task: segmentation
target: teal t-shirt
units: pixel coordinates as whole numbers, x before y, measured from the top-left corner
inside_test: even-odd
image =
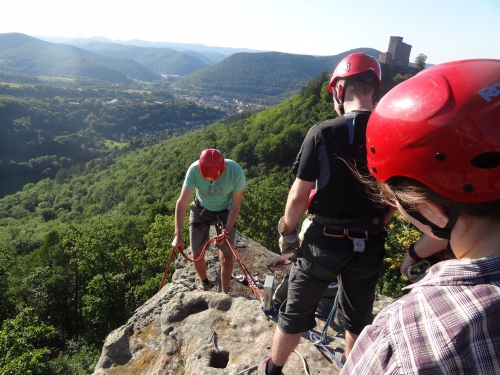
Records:
[[[190,165],[185,177],[184,186],[191,190],[196,189],[195,192],[197,198],[205,208],[211,211],[220,211],[229,208],[232,202],[232,194],[242,191],[246,186],[246,179],[242,168],[234,161],[226,159],[226,167],[221,177],[213,182],[208,181],[203,178],[199,169],[199,161],[196,161]]]

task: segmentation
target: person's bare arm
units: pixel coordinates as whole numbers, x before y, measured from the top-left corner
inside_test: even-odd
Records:
[[[419,240],[414,243],[414,249],[417,255],[421,258],[426,258],[440,251],[445,249],[447,247],[448,241],[431,237],[423,233],[419,239]],[[400,271],[404,274],[406,274],[408,267],[418,262],[411,258],[407,252],[400,267]]]
[[[231,206],[229,210],[228,217],[227,221],[225,225],[225,229],[229,232],[231,231],[233,227],[236,222],[241,209],[241,204],[244,190],[232,194],[232,201]]]
[[[183,222],[185,217],[188,204],[193,191],[192,189],[188,189],[183,185],[180,196],[176,202],[175,213],[175,226],[174,239],[172,243],[172,248],[179,250],[183,250],[182,227]]]
[[[297,228],[299,222],[305,212],[308,198],[311,191],[314,186],[314,181],[307,181],[296,178],[289,192],[285,209],[284,222],[284,230],[282,235],[286,236],[294,232]]]

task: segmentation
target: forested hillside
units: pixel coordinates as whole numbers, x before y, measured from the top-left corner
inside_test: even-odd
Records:
[[[108,56],[132,59],[156,72],[160,74],[176,75],[180,75],[184,76],[192,73],[197,70],[202,69],[214,63],[207,63],[206,57],[202,60],[202,56],[194,56],[195,54],[186,53],[167,48],[156,48],[152,47],[148,48],[129,45],[125,45],[114,43],[91,43],[82,46],[84,49],[104,55]]]
[[[44,85],[16,85],[0,84],[0,171],[2,178],[0,185],[0,196],[20,190],[25,183],[38,181],[43,178],[55,176],[58,170],[114,153],[121,152],[137,147],[144,143],[151,143],[180,134],[193,127],[199,127],[213,122],[223,117],[224,113],[216,109],[198,106],[191,102],[176,99],[169,93],[162,91],[142,91],[113,86],[101,87],[61,88]]]
[[[210,65],[217,63],[229,56],[235,53],[246,52],[254,52],[253,50],[245,48],[235,48],[227,47],[207,46],[202,44],[190,43],[160,42],[148,41],[135,39],[131,40],[113,40],[103,37],[94,37],[86,38],[84,37],[74,38],[54,37],[44,36],[39,36],[40,39],[55,43],[60,43],[74,45],[81,48],[90,43],[112,43],[149,48],[166,48],[175,50],[181,52],[185,52],[196,57]]]
[[[19,33],[0,34],[0,70],[15,73],[48,76],[77,77],[81,76],[113,83],[125,83],[132,79],[147,81],[159,80],[161,77],[148,68],[131,59],[106,56],[68,45],[51,43]]]
[[[234,54],[217,64],[197,71],[175,83],[174,88],[181,90],[186,90],[190,92],[197,92],[204,95],[219,95],[246,101],[259,101],[266,104],[275,104],[289,98],[296,93],[312,79],[323,72],[331,72],[342,58],[354,52],[363,52],[378,57],[380,51],[369,48],[360,48],[332,56],[321,56],[299,55],[275,52],[249,53],[240,53]]]
[[[243,166],[248,180],[238,227],[241,232],[272,250],[277,251],[276,225],[284,210],[287,195],[293,179],[289,169],[310,126],[333,116],[332,95],[327,91],[328,73],[314,79],[290,100],[260,112],[248,112],[152,145],[120,154],[115,153],[59,170],[53,179],[47,178],[35,184],[28,184],[19,192],[0,198],[0,321],[9,321],[8,330],[0,333],[16,340],[26,332],[34,334],[24,341],[26,346],[16,347],[18,358],[32,358],[36,352],[35,361],[41,370],[35,374],[70,374],[94,366],[103,338],[112,330],[121,325],[131,316],[133,311],[156,292],[169,254],[174,228],[174,209],[186,169],[205,148],[214,147]],[[418,234],[396,220],[389,240],[387,269],[380,283],[380,292],[397,295],[403,283],[397,265],[405,246]],[[8,105],[32,107],[22,102]],[[45,111],[43,104],[38,104],[37,111]],[[32,357],[21,357],[28,351]],[[188,240],[185,226],[184,240]]]

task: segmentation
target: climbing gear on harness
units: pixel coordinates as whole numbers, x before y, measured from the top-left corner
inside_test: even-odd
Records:
[[[431,263],[427,260],[423,260],[419,262],[409,266],[407,270],[407,276],[410,281],[415,282],[413,283],[420,281],[424,276],[425,278],[426,271],[431,267]]]
[[[366,234],[377,234],[385,229],[381,218],[376,217],[372,218],[341,219],[331,218],[315,215],[312,220],[324,226],[329,228],[330,231],[335,232],[340,235],[347,235],[345,229],[349,232],[359,234],[365,234],[365,232],[369,232]]]
[[[220,178],[226,167],[226,164],[223,156],[221,152],[215,149],[205,149],[201,154],[199,158],[199,168],[203,178],[209,181],[214,181]]]
[[[200,209],[203,211],[200,214],[201,217],[204,214],[202,213],[207,213],[214,216],[218,214],[227,213],[229,210],[229,208],[224,209],[219,211],[213,211],[206,209],[196,196],[194,199],[194,201],[195,205]]]
[[[368,240],[370,234],[377,234],[385,229],[384,228],[381,218],[376,218],[370,219],[366,218],[345,220],[341,219],[329,218],[316,215],[312,220],[323,226],[323,234],[328,237],[341,238],[346,237],[353,241],[353,252],[363,252],[365,249],[365,241]]]

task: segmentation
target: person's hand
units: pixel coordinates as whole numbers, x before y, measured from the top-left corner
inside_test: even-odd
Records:
[[[183,240],[181,235],[175,235],[172,244],[172,248],[176,250],[182,251],[184,249],[184,245]]]
[[[418,263],[414,259],[409,256],[408,252],[406,252],[405,256],[401,264],[400,269],[401,273],[406,277],[408,277],[407,273],[408,269],[408,267],[412,265]]]
[[[276,268],[280,268],[284,265],[290,254],[283,254],[277,257],[276,257],[272,263],[272,267]]]
[[[216,238],[216,244],[221,245],[223,245],[226,240],[229,236],[229,232],[223,228],[221,228],[221,232]]]

